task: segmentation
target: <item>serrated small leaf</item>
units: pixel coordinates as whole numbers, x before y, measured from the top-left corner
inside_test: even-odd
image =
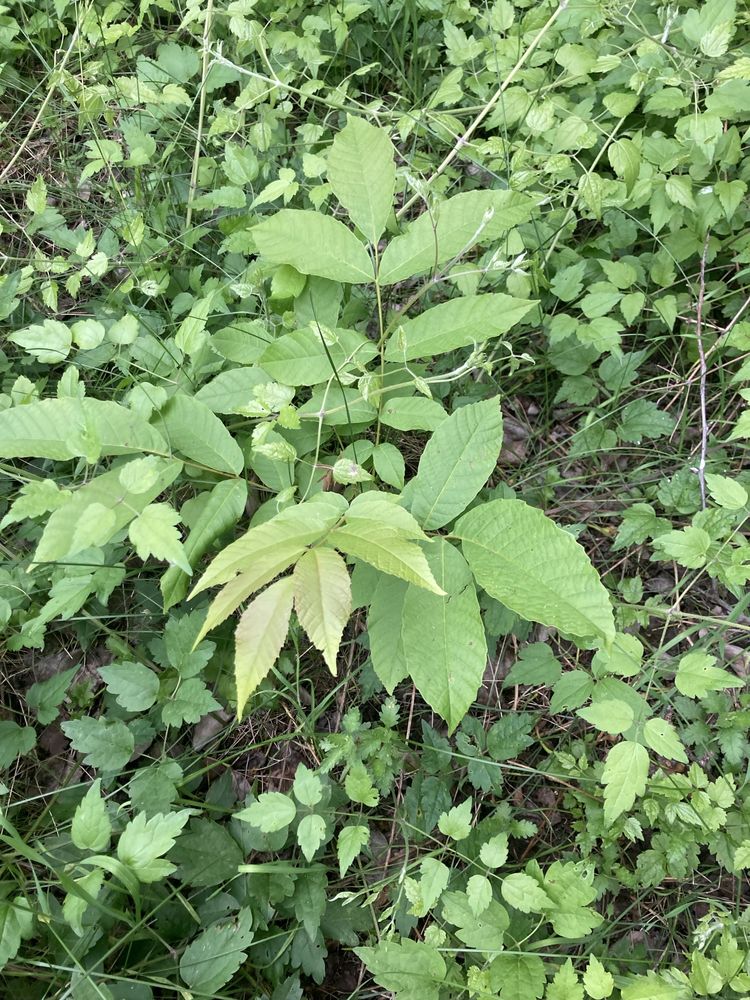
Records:
[[[128,532],[137,554],[144,561],[150,556],[167,561],[188,573],[192,572],[190,565],[186,558],[179,534],[175,526],[179,521],[179,514],[167,503],[153,503],[146,506],[130,524]]]
[[[675,760],[687,764],[688,759],[681,741],[674,727],[664,719],[658,718],[652,718],[645,722],[643,732],[644,738],[649,747],[661,756],[671,760]]]
[[[370,836],[369,828],[365,825],[348,825],[342,826],[337,839],[337,853],[340,876],[343,878],[355,859],[369,842]]]
[[[596,957],[591,955],[583,976],[583,982],[587,995],[594,1000],[604,1000],[611,995],[614,988],[614,978]]]
[[[554,909],[553,902],[534,878],[524,873],[515,873],[504,877],[501,886],[501,893],[507,903],[523,913],[542,912],[548,909]]]
[[[644,793],[648,776],[649,762],[648,754],[644,747],[631,741],[623,741],[610,748],[602,774],[602,782],[605,786],[604,797],[604,814],[605,822],[610,824],[622,814],[632,807],[637,797]]]
[[[303,854],[308,862],[312,861],[315,854],[324,841],[326,828],[325,821],[321,815],[311,814],[303,817],[297,829],[297,839]]]
[[[101,796],[101,779],[96,779],[90,787],[74,813],[71,830],[71,838],[75,846],[81,850],[98,853],[105,851],[109,843],[112,830],[111,824],[105,803]]]
[[[438,827],[441,833],[455,841],[459,841],[468,837],[471,831],[472,807],[472,799],[467,799],[460,804],[443,813],[438,819]]]
[[[265,833],[272,833],[285,829],[295,818],[297,811],[296,805],[288,795],[278,792],[266,792],[259,795],[257,801],[235,814],[234,818],[250,824]]]
[[[634,719],[633,711],[626,703],[614,700],[603,700],[576,711],[579,716],[601,731],[612,734],[619,734],[624,732],[632,726]]]

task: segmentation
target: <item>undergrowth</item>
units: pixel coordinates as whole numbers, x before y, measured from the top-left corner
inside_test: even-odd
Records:
[[[0,975],[5,995],[23,1000],[287,1000],[394,995],[405,1000],[670,1000],[750,994],[749,591],[747,439],[750,435],[750,246],[747,148],[750,137],[750,12],[734,0],[513,2],[176,0],[18,0],[1,8],[0,307],[0,621],[3,631],[0,731]]]

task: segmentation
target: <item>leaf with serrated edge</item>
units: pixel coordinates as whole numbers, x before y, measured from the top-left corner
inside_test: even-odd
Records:
[[[268,263],[290,264],[303,274],[314,275],[345,283],[368,283],[374,280],[373,266],[366,249],[353,233],[341,222],[313,211],[284,209],[255,226],[251,231],[259,252]]]
[[[400,578],[438,594],[444,593],[435,580],[422,550],[413,542],[405,540],[397,530],[362,520],[331,531],[327,539],[328,543],[348,555],[368,563],[383,572]]]
[[[481,344],[492,338],[506,333],[538,305],[538,301],[515,298],[502,293],[494,294],[468,295],[433,306],[414,319],[405,320],[389,339],[385,357],[387,361],[400,362],[439,355],[458,349]]]
[[[383,254],[379,272],[381,284],[389,285],[426,272],[457,256],[477,243],[485,245],[497,239],[510,229],[529,218],[533,207],[532,199],[515,192],[499,190],[461,192],[442,202],[410,223],[404,234],[391,240]]]
[[[292,607],[294,585],[292,577],[288,576],[270,586],[247,607],[240,620],[235,635],[236,652],[235,659],[235,677],[237,688],[237,718],[241,717],[244,707],[248,699],[268,673],[276,660],[286,639]]]
[[[428,531],[442,527],[463,512],[487,481],[495,468],[502,444],[503,426],[498,396],[484,401],[460,407],[436,429],[421,455],[417,474],[407,488],[408,506],[419,523]]]
[[[377,243],[384,230],[391,210],[395,186],[395,151],[392,143],[385,131],[351,115],[345,127],[335,137],[327,158],[327,179],[337,199],[346,210],[351,220],[371,243]]]
[[[217,538],[235,524],[241,516],[247,499],[247,483],[243,480],[229,480],[217,484],[208,495],[206,502],[183,544],[184,554],[193,569],[200,558]],[[186,596],[189,584],[189,577],[177,567],[171,567],[161,578],[160,587],[164,600],[164,612]]]
[[[244,467],[244,458],[241,448],[221,421],[206,405],[193,397],[178,395],[171,398],[153,418],[153,422],[173,449],[202,466],[219,472],[240,474]]]
[[[451,732],[457,727],[475,699],[483,678],[487,660],[486,640],[477,597],[469,568],[459,551],[441,538],[427,548],[427,559],[436,579],[448,595],[441,597],[411,585],[404,599],[401,639],[407,669],[422,697],[447,723]]]
[[[636,798],[645,792],[649,763],[648,753],[644,747],[631,741],[623,741],[611,748],[606,759],[602,776],[602,782],[605,786],[604,797],[604,820],[609,825],[622,814],[631,808]]]
[[[305,548],[296,544],[286,546],[282,544],[278,546],[277,552],[266,552],[260,560],[254,561],[252,570],[246,573],[242,573],[225,584],[216,596],[209,607],[206,618],[195,640],[193,648],[197,646],[207,633],[224,621],[246,600],[254,593],[270,582],[291,565],[305,552]]]
[[[287,508],[268,521],[252,528],[242,537],[223,550],[212,562],[191,593],[190,599],[209,587],[225,583],[244,570],[251,564],[267,558],[271,564],[279,554],[279,548],[282,544],[292,550],[296,544],[302,548],[319,540],[340,518],[347,506],[346,501],[337,494],[325,493],[318,499]]]
[[[322,654],[331,672],[335,677],[337,655],[343,632],[352,610],[351,583],[346,564],[339,554],[330,548],[320,547],[308,551],[298,560],[293,574],[295,587],[294,598],[296,612],[300,623],[314,645]]]
[[[461,539],[464,553],[477,581],[490,595],[526,619],[557,628],[574,636],[583,637],[599,636],[607,643],[613,642],[615,634],[614,619],[609,597],[585,551],[569,533],[560,528],[541,511],[517,499],[495,500],[475,508],[460,519],[454,533]]]

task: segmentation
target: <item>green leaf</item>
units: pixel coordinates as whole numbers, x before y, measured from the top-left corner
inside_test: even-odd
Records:
[[[288,795],[278,792],[268,792],[259,794],[258,800],[246,808],[235,814],[235,819],[248,823],[265,833],[273,833],[284,829],[289,826],[296,816],[297,808],[292,800]]]
[[[605,786],[604,795],[604,815],[605,823],[610,824],[622,814],[631,808],[636,798],[644,793],[648,776],[649,760],[647,751],[639,744],[629,741],[622,741],[611,748],[607,756],[602,774],[602,782]]]
[[[121,455],[145,452],[168,453],[166,443],[159,433],[134,412],[113,402],[87,398],[82,399],[68,397],[59,399],[47,399],[0,411],[0,456],[4,458],[23,457],[38,457],[63,461],[78,457],[86,457],[90,447],[89,440],[94,439],[98,456]]]
[[[152,420],[169,444],[170,449],[179,452],[187,458],[212,471],[240,474],[244,467],[244,457],[240,447],[220,420],[206,405],[195,398],[180,394],[172,397]]]
[[[359,118],[349,116],[346,125],[335,137],[327,157],[327,177],[334,194],[351,219],[371,244],[376,244],[384,230],[391,211],[395,187],[395,150],[386,132]]]
[[[411,586],[405,582],[383,574],[378,574],[377,583],[370,597],[367,622],[370,651],[374,671],[385,687],[388,693],[392,694],[395,688],[408,674],[401,632],[404,615],[404,603]]]
[[[558,628],[577,637],[598,636],[610,643],[615,635],[613,614],[608,595],[586,553],[570,534],[557,526],[540,511],[518,500],[496,500],[478,507],[463,516],[456,526],[455,535],[461,539],[464,553],[477,581],[490,595],[524,618]]]
[[[72,336],[70,328],[63,323],[52,319],[45,319],[42,324],[35,324],[18,331],[6,335],[7,340],[19,346],[43,364],[56,364],[66,360],[72,345]]]
[[[422,550],[413,542],[405,539],[398,529],[365,520],[355,520],[340,528],[332,530],[328,536],[327,542],[347,555],[365,562],[384,573],[400,578],[439,595],[445,593],[435,580]]]
[[[405,469],[405,462],[402,454],[395,446],[389,443],[381,443],[375,447],[372,453],[372,460],[375,471],[382,481],[400,491],[404,487]]]
[[[77,895],[73,892],[68,892],[63,902],[62,910],[64,919],[80,938],[84,935],[82,920],[90,904],[82,895]],[[74,884],[81,890],[96,900],[104,881],[105,873],[103,869],[94,869],[84,876],[73,880]]]
[[[0,900],[0,970],[17,955],[22,941],[31,937],[33,930],[34,916],[27,901],[19,895],[14,897]]]
[[[679,530],[669,531],[656,537],[653,542],[655,553],[660,559],[673,560],[687,568],[699,568],[705,565],[712,539],[704,529],[691,525]]]
[[[242,537],[227,547],[214,559],[193,590],[191,599],[205,589],[228,581],[251,565],[257,566],[263,560],[275,566],[283,556],[282,546],[288,551],[300,551],[322,538],[342,516],[347,506],[346,501],[337,494],[327,492],[312,500],[283,510],[268,521],[251,529]]]
[[[337,854],[339,865],[340,878],[343,878],[355,859],[369,842],[370,838],[370,832],[367,825],[353,825],[347,824],[341,828],[337,840]]]
[[[404,597],[401,636],[404,659],[408,672],[425,701],[446,721],[450,733],[456,728],[474,701],[483,679],[487,661],[487,646],[476,593],[468,566],[458,551],[446,541],[439,539],[425,548],[430,569],[446,596],[438,596],[423,589],[411,586]]]
[[[437,1000],[446,977],[446,963],[437,950],[423,943],[402,938],[394,941],[381,941],[376,947],[355,947],[354,952],[373,976],[378,985],[395,995],[396,1000]]]
[[[209,887],[232,881],[236,877],[238,867],[244,859],[242,850],[225,827],[207,819],[192,819],[188,832],[182,833],[172,851],[171,858],[178,865],[177,876],[186,884],[196,887]]]
[[[77,807],[73,817],[71,832],[71,838],[75,846],[81,850],[98,853],[106,850],[109,844],[112,830],[111,824],[105,803],[101,796],[101,779],[96,779],[89,788],[86,794]]]
[[[149,883],[161,880],[175,870],[175,864],[162,860],[162,856],[172,849],[179,834],[189,819],[190,811],[186,809],[177,812],[166,814],[159,813],[147,819],[145,813],[141,813],[128,823],[119,839],[117,847],[117,858],[133,872],[141,883]]]
[[[220,536],[226,532],[239,521],[244,511],[247,498],[247,482],[239,480],[225,480],[218,484],[206,495],[199,515],[192,524],[188,535],[183,544],[184,556],[193,569],[201,557]],[[187,594],[189,583],[189,576],[177,566],[169,568],[159,582],[164,601],[164,612],[182,600]]]
[[[583,989],[573,967],[571,959],[569,957],[564,964],[559,967],[545,994],[546,1000],[583,1000]]]
[[[632,726],[634,719],[633,711],[626,703],[614,700],[602,700],[585,708],[579,709],[577,714],[601,731],[612,734],[619,734],[624,732]]]
[[[460,348],[477,346],[492,338],[506,333],[538,305],[538,301],[515,298],[501,293],[478,295],[469,295],[453,299],[428,309],[416,318],[405,320],[388,341],[385,354],[386,360],[400,362],[440,355]]]
[[[325,821],[321,815],[311,814],[303,817],[297,828],[297,840],[304,856],[308,862],[312,861],[315,854],[324,841],[326,828]]]
[[[503,440],[503,425],[498,396],[483,401],[460,407],[436,429],[421,455],[417,474],[405,491],[404,498],[408,507],[425,530],[434,530],[442,527],[461,514],[485,484],[495,468]]]
[[[312,808],[322,800],[323,794],[323,785],[319,776],[309,769],[301,762],[295,772],[293,791],[295,796],[301,804]]]
[[[670,434],[675,426],[675,418],[667,412],[660,410],[652,401],[645,399],[637,399],[623,407],[620,422],[617,428],[618,435],[622,441],[640,444],[643,439],[655,439]]]
[[[61,727],[66,736],[70,739],[72,748],[84,754],[84,763],[105,772],[118,772],[127,764],[134,750],[134,739],[132,733],[121,720],[108,721],[103,718],[84,717],[79,719],[62,722]]]
[[[46,209],[47,193],[47,187],[43,175],[38,175],[28,189],[26,193],[25,200],[26,205],[33,215],[39,215]]]
[[[564,710],[577,708],[589,698],[594,688],[594,681],[589,674],[581,670],[573,670],[563,674],[554,687],[553,696],[550,702],[550,713],[555,714]]]
[[[658,718],[651,718],[645,722],[643,730],[643,737],[650,748],[663,757],[687,764],[688,759],[681,741],[674,727],[664,719]]]
[[[12,720],[0,720],[0,770],[7,768],[19,756],[24,755],[32,750],[36,744],[36,734],[33,728],[29,726],[22,727]]]
[[[638,147],[632,140],[625,138],[619,138],[610,143],[607,151],[609,162],[616,175],[621,178],[625,183],[627,193],[630,193],[639,176],[641,160],[641,154]],[[635,95],[627,95],[632,98]]]
[[[321,651],[331,673],[335,676],[337,671],[337,657],[343,631],[352,611],[351,584],[348,570],[342,558],[332,549],[325,547],[317,547],[306,552],[297,563],[293,574],[295,609],[301,625],[316,648]]]
[[[505,833],[500,833],[490,838],[480,849],[480,858],[483,864],[490,868],[497,868],[501,867],[506,863],[508,856],[508,835]]]
[[[179,514],[167,503],[154,503],[146,506],[138,516],[129,525],[129,536],[138,556],[144,561],[150,556],[167,561],[188,573],[192,572],[190,565],[186,558],[179,534],[175,526],[179,521]]]
[[[404,234],[393,239],[386,248],[380,264],[379,279],[382,285],[390,285],[434,269],[471,249],[477,243],[487,245],[497,240],[510,229],[530,218],[534,202],[525,195],[506,190],[485,190],[460,193],[436,205],[409,224]]]
[[[407,897],[412,904],[409,909],[409,913],[418,917],[424,917],[435,906],[448,884],[450,877],[450,871],[447,866],[436,858],[426,857],[420,864],[420,881],[407,877],[405,881],[405,889]]]
[[[155,702],[159,693],[159,678],[156,673],[141,663],[135,662],[124,662],[99,668],[99,672],[109,691],[116,696],[117,703],[130,712],[139,712],[148,710]]]
[[[473,875],[468,879],[466,891],[470,907],[475,916],[479,916],[487,909],[491,902],[493,897],[492,888],[492,884],[486,876],[480,875]]]
[[[459,841],[467,838],[471,832],[472,826],[472,800],[468,798],[460,804],[441,814],[438,821],[438,827],[441,833],[455,841]]]
[[[685,655],[680,659],[675,677],[675,686],[680,693],[690,698],[702,698],[712,691],[720,691],[730,688],[738,688],[743,686],[744,682],[726,670],[716,666],[716,658],[701,651],[697,650]]]
[[[445,410],[437,401],[420,396],[392,397],[383,405],[381,413],[381,422],[386,426],[403,431],[419,430],[428,431],[435,431],[447,417]]]
[[[198,678],[190,678],[182,680],[161,707],[161,717],[164,724],[168,726],[180,726],[186,723],[197,723],[204,716],[210,712],[220,710],[222,706],[218,703],[204,683]]]
[[[583,976],[583,983],[587,994],[594,1000],[604,1000],[611,995],[614,988],[614,978],[596,957],[591,955]]]
[[[554,908],[554,904],[535,879],[525,873],[514,873],[504,878],[501,885],[501,892],[505,901],[516,909],[523,913],[540,912]]]
[[[188,356],[196,355],[208,341],[208,335],[206,331],[207,319],[213,308],[216,297],[214,293],[210,293],[191,305],[189,313],[182,322],[175,336],[175,345]],[[242,206],[246,202],[241,192]]]
[[[292,607],[294,584],[291,576],[278,581],[270,586],[250,603],[241,617],[235,635],[236,652],[235,657],[235,678],[237,689],[237,716],[240,717],[248,699],[268,673],[276,660],[286,639]]]
[[[365,247],[343,223],[312,211],[284,209],[254,227],[251,232],[259,252],[269,263],[290,264],[303,274],[314,275],[345,283],[368,283],[374,280],[373,266]]]
[[[213,925],[202,932],[185,950],[180,959],[180,975],[191,991],[200,996],[214,995],[223,989],[230,981],[247,957],[246,950],[253,940],[252,923],[252,911],[246,907],[239,911],[236,922]]]
[[[47,725],[55,720],[59,714],[59,707],[65,699],[69,685],[79,668],[73,667],[67,670],[63,670],[44,681],[35,682],[26,693],[26,702],[36,713],[38,722],[43,725]]]
[[[78,489],[68,501],[50,515],[33,557],[35,563],[52,562],[77,554],[86,543],[78,530],[79,523],[91,516],[91,508],[98,504],[114,513],[114,523],[110,523],[110,535],[120,531],[169,485],[176,479],[182,468],[182,463],[176,460],[159,459],[159,475],[153,486],[146,492],[135,494],[127,492],[121,485],[120,470],[116,469],[97,477]]]
[[[741,510],[748,504],[748,492],[740,483],[728,477],[707,473],[705,477],[709,493],[716,503],[723,508],[730,510]]]
[[[519,953],[510,953],[497,956],[490,965],[490,986],[493,991],[501,991],[501,1000],[538,1000],[543,994],[546,980],[544,964],[538,956]]]
[[[267,347],[261,356],[258,363],[271,378],[282,384],[292,386],[310,386],[329,381],[337,372],[341,373],[355,367],[363,367],[377,355],[376,345],[358,332],[345,329],[331,329],[316,326],[299,329],[280,336]]]
[[[503,687],[517,684],[532,685],[551,685],[556,683],[561,677],[562,666],[546,643],[539,642],[529,644],[520,651],[519,658],[511,668],[503,682]]]

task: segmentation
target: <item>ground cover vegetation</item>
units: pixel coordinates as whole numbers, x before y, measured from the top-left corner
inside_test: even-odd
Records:
[[[750,995],[749,589],[750,287],[750,9],[734,0],[572,0],[560,6],[523,0],[139,0],[16,0],[0,7],[0,251],[0,506],[2,665],[0,724],[0,972],[4,995],[22,1000],[288,1000],[390,996],[407,1000],[683,1000]]]

